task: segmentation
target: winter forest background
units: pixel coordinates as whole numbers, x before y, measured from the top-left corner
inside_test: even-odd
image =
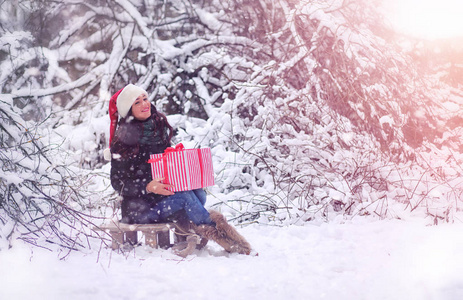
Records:
[[[211,147],[217,184],[209,190],[209,206],[221,210],[236,224],[301,225],[307,222],[328,222],[337,218],[372,216],[381,219],[400,219],[410,215],[418,216],[431,224],[461,222],[463,183],[462,175],[463,145],[460,139],[463,123],[460,113],[463,102],[463,47],[461,43],[434,44],[405,38],[395,33],[381,15],[381,2],[368,0],[299,1],[287,0],[199,0],[167,1],[145,0],[33,1],[0,1],[0,250],[7,250],[17,239],[45,248],[57,245],[61,248],[77,250],[89,248],[89,240],[102,236],[92,230],[93,225],[118,216],[118,197],[109,184],[109,165],[101,154],[108,145],[109,121],[107,110],[110,96],[130,82],[146,89],[157,108],[165,112],[176,130],[175,143],[182,142],[188,147]]]

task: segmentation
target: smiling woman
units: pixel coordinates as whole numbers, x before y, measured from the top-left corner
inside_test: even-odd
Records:
[[[459,37],[463,37],[463,1],[459,0],[390,0],[385,2],[385,6],[388,12],[388,18],[396,30],[402,33],[418,38],[422,38],[432,40],[446,38]]]
[[[133,117],[138,120],[143,121],[147,119],[151,116],[151,105],[146,94],[141,94],[141,95],[137,97],[131,108]]]

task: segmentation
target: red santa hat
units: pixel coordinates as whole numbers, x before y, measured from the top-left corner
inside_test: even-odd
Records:
[[[135,101],[139,96],[143,94],[147,95],[147,92],[143,89],[139,87],[132,84],[130,84],[125,87],[114,94],[111,98],[109,104],[110,128],[109,145],[111,145],[112,139],[116,130],[118,121],[119,114],[122,118],[126,117],[131,107]],[[104,150],[104,158],[107,160],[111,160],[111,153],[109,147]]]

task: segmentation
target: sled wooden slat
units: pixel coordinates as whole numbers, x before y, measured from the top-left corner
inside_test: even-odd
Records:
[[[145,244],[146,244],[154,248],[158,248],[158,246],[164,247],[169,245],[169,230],[178,228],[174,223],[139,224],[128,224],[115,221],[110,221],[110,222],[94,228],[97,230],[101,230],[109,233],[112,240],[112,249],[115,250],[119,249],[125,242],[129,242],[134,245],[138,242],[137,237],[137,232],[141,231],[145,238]]]

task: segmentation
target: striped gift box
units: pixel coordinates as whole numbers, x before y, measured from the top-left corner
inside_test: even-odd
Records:
[[[171,190],[175,192],[182,191],[192,190],[214,185],[214,177],[211,152],[211,148],[185,149],[182,144],[178,144],[175,148],[168,148],[164,153],[158,154],[151,154],[148,161],[151,165],[152,175],[153,179],[164,178],[163,183],[172,185]]]

